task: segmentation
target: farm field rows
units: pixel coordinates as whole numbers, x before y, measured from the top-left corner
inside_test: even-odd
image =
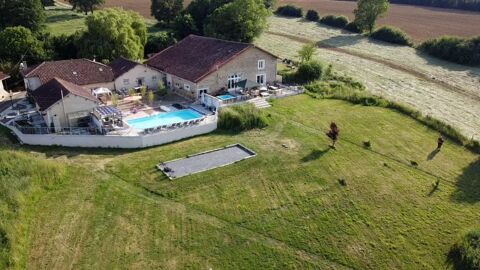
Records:
[[[444,9],[405,5],[391,4],[390,8],[385,17],[379,21],[380,25],[386,24],[395,26],[400,28],[407,32],[417,42],[442,35],[452,35],[467,36],[480,35],[480,12],[471,12],[458,10]],[[353,11],[355,7],[355,2],[351,1],[319,0],[279,0],[277,5],[282,5],[290,3],[304,8],[304,10],[311,9],[318,10],[321,16],[332,14],[345,15],[353,20]],[[135,10],[147,18],[152,18],[150,14],[150,0],[105,0],[105,7],[121,7],[128,9]],[[190,0],[186,0],[183,6],[187,6]]]
[[[190,268],[213,269],[241,268],[246,269],[436,269],[445,268],[446,256],[451,245],[463,231],[479,224],[480,199],[479,186],[480,159],[475,155],[448,141],[441,152],[432,156],[437,133],[398,113],[382,108],[359,106],[336,100],[318,100],[302,95],[275,101],[264,113],[269,114],[269,128],[236,134],[215,133],[158,147],[134,151],[50,148],[1,145],[2,154],[12,156],[11,152],[22,152],[23,156],[53,164],[61,163],[69,179],[47,190],[32,203],[25,195],[22,204],[29,201],[30,215],[20,215],[16,226],[29,229],[12,238],[12,250],[17,268],[74,269],[148,269],[157,268],[180,269]],[[155,169],[156,163],[227,145],[240,142],[257,153],[257,157],[232,165],[170,181]],[[340,125],[341,135],[337,150],[330,150],[324,132],[333,118]],[[371,140],[372,149],[363,148],[362,141]],[[439,189],[432,189],[432,184],[437,179],[441,180]],[[418,161],[418,167],[411,167],[410,160]],[[343,186],[337,182],[345,178],[347,185]]]
[[[425,113],[452,125],[460,130],[469,137],[480,138],[480,90],[478,86],[480,82],[480,68],[462,66],[450,63],[426,56],[411,48],[373,41],[359,35],[301,20],[275,17],[270,18],[270,29],[255,41],[259,46],[272,52],[283,58],[296,59],[298,50],[307,42],[320,42],[317,51],[317,57],[334,65],[336,69],[363,82],[372,93],[409,105]]]

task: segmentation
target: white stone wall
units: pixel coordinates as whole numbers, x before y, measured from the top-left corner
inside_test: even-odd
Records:
[[[78,147],[101,148],[142,148],[164,144],[199,135],[209,133],[213,131],[217,128],[217,122],[216,120],[184,128],[180,128],[170,131],[146,135],[127,136],[111,135],[65,135],[47,134],[43,135],[37,134],[23,134],[14,127],[7,126],[12,130],[22,143],[32,145],[55,146]]]
[[[120,90],[124,88],[127,90],[139,86],[137,79],[140,78],[144,78],[144,84],[150,89],[158,89],[158,82],[164,78],[163,74],[153,69],[140,64],[135,67],[117,78],[114,83],[115,89]],[[128,84],[124,83],[127,78]],[[153,78],[156,77],[156,79]]]

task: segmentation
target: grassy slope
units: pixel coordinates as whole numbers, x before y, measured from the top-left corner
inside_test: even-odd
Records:
[[[14,254],[31,268],[63,269],[68,268],[186,268],[325,268],[329,267],[435,269],[444,267],[445,255],[459,232],[478,225],[478,213],[480,209],[480,161],[478,157],[450,143],[431,161],[425,160],[435,145],[436,134],[408,118],[391,111],[379,108],[356,106],[340,101],[311,99],[305,95],[276,101],[268,112],[272,117],[270,127],[237,135],[213,134],[159,147],[132,152],[84,151],[49,149],[32,149],[45,157],[59,159],[77,172],[73,180],[40,198],[31,221],[25,220],[32,228],[28,236],[29,252],[14,247]],[[234,165],[183,178],[176,181],[168,181],[153,168],[156,163],[228,144],[238,141],[257,151],[258,156]],[[341,136],[338,151],[328,150],[328,141],[323,133],[333,118],[340,124]],[[432,182],[438,177],[442,179],[438,190],[432,192]],[[364,149],[361,145],[366,138],[372,141],[372,150]],[[348,187],[341,187],[337,182],[339,178],[347,179]],[[419,169],[409,166],[411,159],[419,163]]]

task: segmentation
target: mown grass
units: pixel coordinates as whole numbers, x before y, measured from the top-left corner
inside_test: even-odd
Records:
[[[269,126],[261,130],[253,130],[238,134],[216,133],[158,147],[135,151],[79,150],[20,147],[17,151],[37,159],[53,159],[47,163],[61,163],[76,173],[68,175],[70,179],[32,203],[31,219],[21,218],[16,221],[29,226],[28,233],[17,236],[26,239],[25,250],[13,245],[12,252],[22,264],[17,268],[74,268],[97,269],[134,268],[148,269],[157,268],[180,269],[186,268],[301,269],[355,268],[360,269],[439,269],[445,267],[448,251],[458,238],[457,234],[479,224],[480,198],[480,162],[479,157],[449,141],[440,152],[432,157],[438,133],[409,118],[389,109],[356,105],[336,100],[319,100],[304,95],[273,101],[273,107],[264,111],[269,117]],[[231,144],[240,142],[258,153],[257,157],[232,165],[170,181],[155,169],[156,163]],[[337,150],[329,150],[327,138],[324,134],[331,120],[337,121],[341,131]],[[369,149],[362,147],[365,140],[372,142]],[[432,184],[440,178],[440,186],[434,190]],[[339,179],[345,179],[346,186],[339,185]],[[411,161],[417,161],[418,167],[411,166]]]

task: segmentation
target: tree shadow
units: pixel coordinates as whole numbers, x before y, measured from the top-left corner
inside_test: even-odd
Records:
[[[328,148],[321,150],[316,149],[311,151],[309,154],[301,159],[302,162],[307,162],[315,160],[322,157],[324,155],[329,152],[331,148],[329,146]]]
[[[432,151],[427,157],[427,161],[433,160],[435,157],[440,151],[439,149],[436,149]]]
[[[340,35],[321,40],[319,43],[320,46],[325,45],[335,47],[342,47],[354,45],[356,44],[364,38],[360,35],[355,35],[349,34],[351,35]]]
[[[84,18],[80,15],[76,14],[60,14],[56,15],[48,16],[48,18],[46,20],[47,23],[55,23],[60,22],[69,21],[73,19],[79,19]]]
[[[480,70],[478,66],[473,66],[463,65],[452,62],[430,55],[425,52],[421,50],[416,50],[416,54],[427,62],[426,64],[428,65],[441,67],[451,71],[467,71],[471,76],[475,75],[479,75]]]
[[[476,203],[480,201],[480,158],[473,162],[466,167],[463,171],[462,175],[456,179],[456,189],[452,196],[452,200],[459,202]]]

